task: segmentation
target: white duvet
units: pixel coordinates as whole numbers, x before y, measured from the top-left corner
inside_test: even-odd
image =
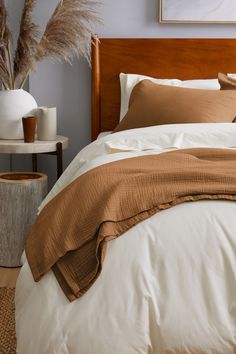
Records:
[[[79,300],[69,303],[58,284],[52,272],[45,275],[39,283],[34,283],[27,261],[23,255],[23,266],[17,282],[16,295],[16,314],[17,354],[141,354],[188,353],[195,354],[236,353],[236,203],[229,201],[199,201],[182,204],[161,212],[135,226],[120,238],[110,242],[101,275],[87,293]],[[232,148],[236,146],[236,124],[192,124],[187,125],[152,127],[121,132],[101,138],[81,151],[64,173],[42,205],[41,208],[56,194],[75,178],[93,167],[115,160],[146,154],[162,153],[171,149],[201,146]]]

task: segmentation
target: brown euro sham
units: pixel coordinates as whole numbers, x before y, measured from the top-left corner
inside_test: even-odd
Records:
[[[149,80],[143,80],[135,86],[131,94],[129,104],[129,110],[123,119],[114,130],[114,132],[136,128],[146,127],[150,126],[168,124],[201,123],[229,123],[233,122],[236,116],[236,92],[232,91],[210,90],[194,89],[155,84]]]
[[[236,90],[236,80],[230,77],[225,74],[221,73],[218,73],[218,81],[220,85],[220,89],[223,90]]]

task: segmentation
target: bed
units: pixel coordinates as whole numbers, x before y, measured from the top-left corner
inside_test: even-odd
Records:
[[[231,354],[236,353],[236,203],[232,200],[201,200],[196,202],[180,204],[157,213],[130,228],[123,236],[109,242],[101,274],[85,294],[73,302],[68,301],[51,270],[38,282],[34,281],[26,256],[22,257],[23,265],[16,286],[16,319],[17,349],[19,354],[111,354],[154,353]],[[76,180],[99,166],[132,158],[157,155],[174,150],[190,149],[199,147],[230,150],[234,154],[236,130],[236,125],[230,123],[210,124],[168,124],[126,130],[111,134],[99,135],[113,130],[119,122],[120,108],[120,91],[119,76],[120,72],[157,77],[161,79],[172,78],[179,80],[215,79],[218,72],[234,73],[236,60],[236,40],[232,39],[101,39],[95,38],[92,54],[92,142],[78,154],[57,182],[39,209],[41,214],[50,202]]]

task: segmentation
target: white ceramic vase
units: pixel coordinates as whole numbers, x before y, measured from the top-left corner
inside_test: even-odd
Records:
[[[35,109],[37,108],[37,104],[34,98],[27,92],[21,89],[17,90],[12,90],[0,91],[0,139],[23,139],[22,117],[36,114],[35,113]]]

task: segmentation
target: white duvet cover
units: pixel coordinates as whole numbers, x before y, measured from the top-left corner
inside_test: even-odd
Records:
[[[68,302],[51,271],[43,277],[39,283],[34,283],[26,258],[23,256],[23,266],[17,282],[16,295],[16,314],[17,354],[149,354],[153,353],[230,354],[236,353],[236,203],[229,201],[199,201],[186,203],[161,212],[135,226],[121,237],[109,243],[102,273],[92,287],[83,297],[72,303]],[[152,127],[121,132],[106,136],[94,142],[81,151],[64,173],[40,208],[56,194],[75,178],[93,167],[115,160],[146,154],[162,153],[171,149],[201,146],[233,148],[236,144],[236,124],[194,124],[187,125]]]

